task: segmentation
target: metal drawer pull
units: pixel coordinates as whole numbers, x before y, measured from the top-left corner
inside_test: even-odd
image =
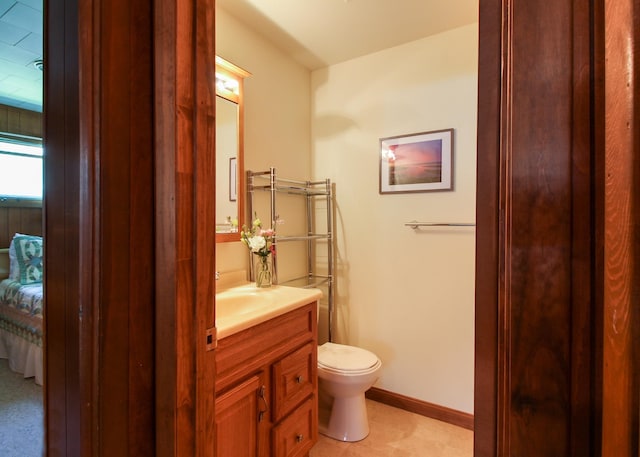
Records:
[[[302,384],[304,380],[304,377],[302,375],[298,375],[295,379],[296,383],[298,384]]]
[[[265,395],[266,387],[265,385],[261,386],[258,392],[258,396],[262,401],[264,405],[264,408],[259,410],[258,413],[258,422],[262,422],[263,419],[265,414],[269,409],[269,406]]]
[[[298,434],[296,437],[296,441],[297,443],[301,443],[304,439],[304,436],[302,434]]]

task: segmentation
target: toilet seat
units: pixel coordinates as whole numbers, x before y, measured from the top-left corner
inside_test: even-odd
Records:
[[[377,356],[371,352],[361,348],[328,342],[318,347],[318,368],[323,369],[329,372],[350,374],[352,375],[370,372],[378,368],[381,363]]]

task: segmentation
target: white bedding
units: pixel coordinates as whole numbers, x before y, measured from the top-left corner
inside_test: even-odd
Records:
[[[8,359],[9,367],[15,372],[23,374],[25,378],[34,377],[36,384],[43,385],[43,351],[42,347],[30,342],[19,336],[2,329],[0,329],[0,358]]]
[[[8,359],[8,364],[11,370],[23,374],[25,378],[34,378],[37,384],[43,385],[43,310],[44,304],[42,282],[42,238],[37,236],[15,234],[9,248],[0,249],[0,278],[7,278],[0,280],[0,358]]]

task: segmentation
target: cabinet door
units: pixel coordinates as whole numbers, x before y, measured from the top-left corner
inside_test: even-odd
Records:
[[[260,375],[255,375],[237,385],[216,399],[216,415],[215,419],[216,431],[216,457],[259,457],[259,442],[258,438],[260,414],[263,409],[260,393],[265,390]]]

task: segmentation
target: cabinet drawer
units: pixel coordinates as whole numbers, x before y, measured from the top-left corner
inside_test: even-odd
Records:
[[[312,342],[301,347],[274,364],[273,365],[274,400],[273,417],[275,422],[287,414],[307,397],[314,392],[317,382],[317,355],[315,346]]]
[[[281,357],[308,341],[316,341],[317,329],[316,301],[280,316],[219,340],[216,352],[216,390],[225,389],[237,379],[243,377]]]
[[[299,457],[306,456],[317,440],[317,417],[315,405],[315,399],[312,397],[305,402],[292,414],[275,427],[273,431],[274,457]]]

